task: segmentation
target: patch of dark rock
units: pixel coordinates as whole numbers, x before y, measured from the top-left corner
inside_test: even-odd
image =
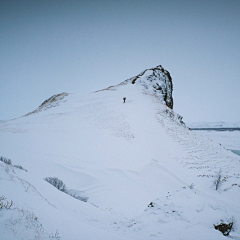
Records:
[[[153,202],[150,202],[148,206],[149,207],[154,207],[154,206]]]
[[[224,236],[228,236],[231,231],[233,226],[233,222],[229,222],[231,223],[222,223],[218,225],[214,225],[214,227],[217,231],[218,230],[223,233]]]

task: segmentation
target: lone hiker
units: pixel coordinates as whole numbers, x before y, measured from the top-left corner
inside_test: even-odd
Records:
[[[126,97],[123,98],[123,103],[125,103],[126,99]]]

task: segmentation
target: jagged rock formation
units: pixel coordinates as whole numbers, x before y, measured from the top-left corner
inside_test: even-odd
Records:
[[[147,69],[141,73],[134,77],[127,80],[126,81],[130,82],[133,84],[140,84],[146,88],[147,92],[152,93],[158,97],[161,101],[165,102],[168,107],[172,109],[173,109],[173,99],[172,95],[173,89],[172,79],[169,72],[166,70],[160,65],[154,68],[148,69]]]
[[[146,93],[153,94],[171,109],[173,109],[173,96],[172,98],[173,86],[172,79],[169,72],[160,65],[153,68],[147,69],[136,76],[126,80],[118,85],[116,86],[111,86],[105,89],[99,91],[109,90],[113,91],[116,90],[116,87],[119,86],[131,83],[132,84],[138,84],[144,87],[144,90]]]

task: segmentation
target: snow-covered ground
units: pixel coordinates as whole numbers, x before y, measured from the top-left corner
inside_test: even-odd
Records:
[[[0,208],[0,225],[1,239],[8,240],[31,239],[62,239],[69,240],[84,239],[89,240],[122,239],[142,240],[153,239],[190,239],[224,239],[223,234],[214,229],[214,224],[234,222],[234,229],[229,236],[234,239],[240,239],[240,212],[239,208],[240,192],[240,157],[200,133],[189,130],[180,123],[178,115],[167,107],[153,95],[144,91],[140,85],[124,84],[113,88],[83,96],[71,94],[65,96],[29,115],[10,121],[0,123],[0,156],[12,159],[12,166],[0,161],[0,197],[4,195],[6,199],[0,201],[5,205],[13,199],[14,204],[10,209]],[[88,199],[88,202],[81,201],[55,188],[43,179],[47,177],[57,177],[65,183],[68,190],[80,197]],[[214,182],[220,169],[222,171],[218,190]],[[13,166],[21,165],[26,171]],[[126,104],[121,101],[123,97],[127,98]]]

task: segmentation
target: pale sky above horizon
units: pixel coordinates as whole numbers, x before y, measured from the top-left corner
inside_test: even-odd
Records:
[[[86,94],[121,82],[140,73],[145,69],[161,65],[170,72],[173,79],[174,110],[180,114],[186,122],[213,121],[222,121],[233,122],[240,121],[240,79],[239,75],[240,65],[240,0],[234,0],[170,0],[153,0],[111,1],[81,0],[77,1],[47,0],[35,1],[1,0],[0,5],[0,112],[0,120],[12,119],[25,114],[37,108],[44,100],[57,93],[66,92]]]

